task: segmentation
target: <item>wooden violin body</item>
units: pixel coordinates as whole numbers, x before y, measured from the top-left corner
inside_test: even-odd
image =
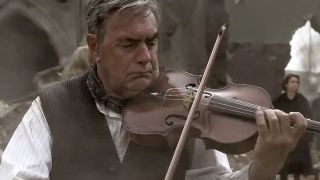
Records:
[[[255,120],[255,113],[258,108],[273,108],[270,97],[266,91],[256,86],[231,84],[221,89],[212,89],[206,88],[201,98],[201,102],[194,116],[189,134],[189,137],[195,137],[203,139],[207,148],[213,148],[226,153],[235,154],[244,153],[253,149],[258,135]],[[124,126],[130,133],[132,140],[136,143],[149,146],[176,145],[189,112],[189,106],[192,102],[193,94],[199,85],[201,76],[193,75],[185,72],[172,70],[165,70],[160,76],[153,86],[144,93],[127,100],[123,113]]]

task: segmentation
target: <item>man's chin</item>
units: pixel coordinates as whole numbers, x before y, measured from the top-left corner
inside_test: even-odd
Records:
[[[132,87],[132,90],[137,92],[137,94],[141,93],[142,92],[146,89],[151,85],[151,81],[149,82],[148,82],[141,84],[137,84],[137,85]]]
[[[148,88],[151,84],[151,80],[146,81],[137,83],[131,83],[130,86],[127,87],[128,92],[127,95],[128,96],[129,96],[128,98],[139,94],[141,93]]]

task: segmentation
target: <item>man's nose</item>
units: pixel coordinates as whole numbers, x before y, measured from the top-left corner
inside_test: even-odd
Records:
[[[146,44],[142,44],[139,48],[138,52],[138,56],[137,57],[138,63],[140,63],[144,64],[150,62],[151,58],[151,56],[148,46]]]

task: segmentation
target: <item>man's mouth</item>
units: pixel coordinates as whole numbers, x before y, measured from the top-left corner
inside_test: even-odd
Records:
[[[142,78],[151,79],[152,77],[152,72],[150,71],[146,71],[148,72],[141,72],[133,73],[132,76],[134,78]]]

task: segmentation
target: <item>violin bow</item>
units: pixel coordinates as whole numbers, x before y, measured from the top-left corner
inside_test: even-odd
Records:
[[[172,180],[177,165],[181,156],[182,152],[182,151],[187,140],[188,135],[194,115],[199,105],[208,77],[212,67],[218,51],[218,49],[222,41],[226,28],[226,24],[224,24],[221,28],[219,32],[208,62],[203,75],[198,89],[191,107],[185,124],[180,137],[177,145],[172,159],[169,166],[167,173],[165,177],[165,180]]]

